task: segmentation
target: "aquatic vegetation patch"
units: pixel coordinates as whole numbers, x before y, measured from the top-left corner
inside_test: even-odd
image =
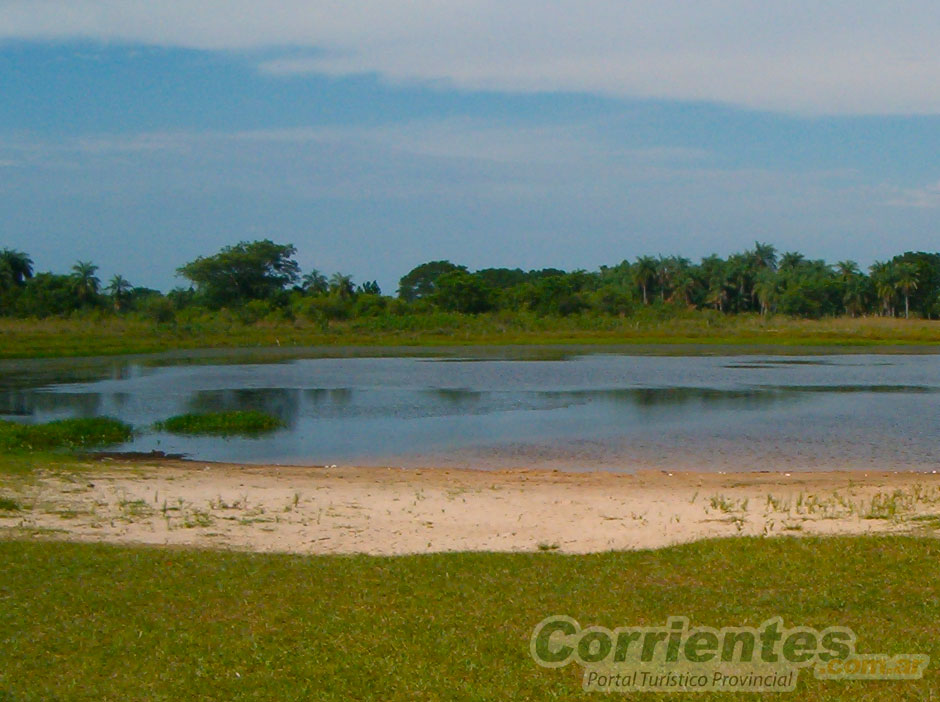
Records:
[[[255,435],[274,431],[286,425],[280,418],[256,410],[240,411],[207,412],[205,413],[189,413],[171,417],[154,425],[157,430],[176,434],[230,436],[235,435]]]

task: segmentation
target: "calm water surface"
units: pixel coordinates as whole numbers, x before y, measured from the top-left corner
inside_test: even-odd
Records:
[[[834,468],[940,469],[940,355],[729,356],[675,357],[595,353],[526,361],[491,351],[479,357],[302,358],[265,362],[158,360],[7,362],[0,367],[0,415],[28,422],[75,416],[111,415],[125,420],[144,431],[118,450],[182,452],[198,459],[267,463],[493,467],[532,465],[568,470],[657,468],[770,470]],[[153,422],[181,412],[256,408],[281,416],[289,427],[267,437],[254,439],[186,438],[148,430]]]

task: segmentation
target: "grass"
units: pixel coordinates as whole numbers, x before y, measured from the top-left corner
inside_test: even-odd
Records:
[[[687,615],[694,625],[754,625],[779,614],[787,625],[849,625],[859,637],[859,653],[925,653],[940,661],[940,641],[934,632],[940,617],[940,584],[935,577],[940,540],[896,537],[736,539],[716,540],[654,551],[585,555],[456,553],[394,558],[360,556],[318,557],[121,547],[36,541],[0,540],[0,700],[366,700],[534,700],[598,698],[581,692],[579,669],[571,666],[556,670],[539,669],[528,656],[528,642],[534,625],[550,614],[568,614],[587,626],[663,625],[669,615]],[[917,700],[938,698],[940,682],[934,663],[922,681],[822,682],[803,671],[794,700]],[[760,699],[755,695],[700,693],[689,700]],[[635,695],[625,699],[663,699],[654,695]]]
[[[131,438],[133,431],[130,426],[118,420],[104,417],[57,420],[42,424],[33,425],[0,420],[0,452],[35,451],[101,447],[123,443]]]
[[[0,511],[11,512],[17,512],[23,510],[23,507],[21,503],[15,499],[0,496]]]
[[[254,435],[273,431],[284,426],[284,422],[278,418],[262,412],[253,410],[249,411],[231,411],[200,413],[192,413],[174,416],[155,424],[157,430],[178,434],[231,436],[232,435]]]
[[[529,313],[494,313],[472,316],[447,313],[377,317],[331,322],[326,325],[298,319],[243,324],[233,314],[221,313],[183,318],[172,324],[159,324],[139,319],[102,315],[64,319],[22,320],[0,319],[0,358],[86,356],[157,352],[178,349],[285,346],[416,346],[530,344],[669,344],[805,346],[840,346],[931,345],[940,343],[940,322],[873,317],[808,320],[777,316],[765,318],[754,314],[724,315],[709,311],[670,313],[651,308],[631,318],[579,315],[568,317],[542,317]]]

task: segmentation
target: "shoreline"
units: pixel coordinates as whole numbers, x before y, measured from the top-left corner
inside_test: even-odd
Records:
[[[432,468],[306,467],[143,459],[83,462],[74,467],[39,468],[29,481],[5,481],[5,490],[25,506],[21,511],[0,513],[0,538],[45,538],[125,544],[144,544],[284,553],[397,555],[457,551],[480,551],[585,553],[656,548],[715,537],[892,533],[940,534],[940,475],[935,472],[826,470],[822,471],[689,472],[640,469],[635,473],[567,472],[536,467],[495,470]]]

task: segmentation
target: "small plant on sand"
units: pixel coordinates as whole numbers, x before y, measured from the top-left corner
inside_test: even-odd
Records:
[[[22,505],[15,499],[7,497],[0,497],[0,511],[5,511],[9,512],[20,511],[23,509]]]
[[[281,419],[259,411],[250,410],[248,411],[230,411],[203,413],[190,413],[171,417],[154,425],[157,430],[178,434],[230,436],[235,435],[254,435],[270,432],[285,426]]]

